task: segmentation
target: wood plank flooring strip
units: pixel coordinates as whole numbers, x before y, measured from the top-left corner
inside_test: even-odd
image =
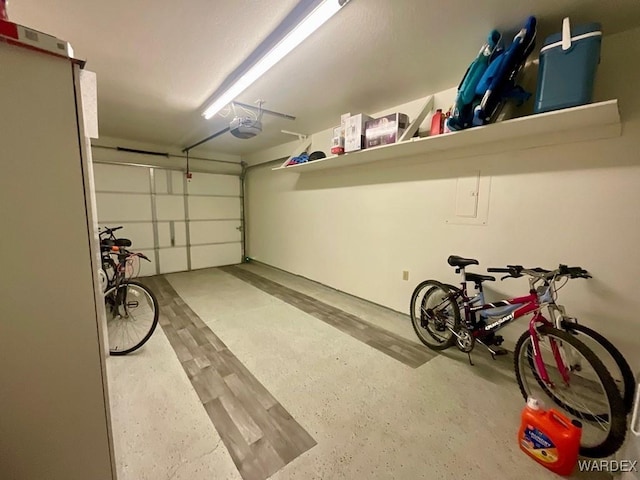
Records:
[[[281,300],[353,337],[392,358],[412,368],[417,368],[434,358],[436,354],[416,342],[412,342],[396,334],[368,322],[357,316],[285,286],[247,270],[233,266],[219,268],[220,269]]]
[[[297,445],[293,439],[289,438],[284,434],[285,426],[279,426],[276,420],[261,404],[251,393],[245,384],[240,380],[236,374],[232,374],[225,378],[225,382],[243,404],[263,433],[280,457],[286,464],[299,456],[303,452],[307,450],[306,445]]]
[[[317,444],[308,433],[252,374],[190,307],[179,296],[163,276],[146,277],[144,281],[158,297],[160,305],[160,325],[214,426],[218,432],[243,480],[264,480]]]

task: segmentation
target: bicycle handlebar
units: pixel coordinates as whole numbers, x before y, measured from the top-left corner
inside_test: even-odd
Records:
[[[151,262],[151,261],[147,256],[142,253],[138,252],[132,252],[123,247],[112,247],[112,251],[108,252],[115,255],[124,254],[132,256],[136,256],[145,260],[149,262]],[[113,248],[117,249],[118,250],[113,250]]]
[[[548,279],[556,277],[583,278],[592,278],[588,271],[580,267],[570,267],[560,264],[556,270],[548,270],[540,267],[530,268],[525,268],[521,265],[509,265],[505,268],[488,268],[487,271],[492,272],[507,273],[509,274],[501,278],[501,280],[508,278],[518,278],[526,275],[542,279]]]
[[[99,233],[100,237],[102,235],[110,235],[114,232],[123,228],[123,226],[119,226],[117,227],[110,228],[108,227],[104,227],[104,230],[100,232]]]

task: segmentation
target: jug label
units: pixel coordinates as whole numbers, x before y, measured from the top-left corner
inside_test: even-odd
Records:
[[[542,462],[549,463],[555,463],[558,459],[558,452],[556,447],[550,439],[543,433],[539,430],[528,425],[524,432],[523,438],[521,440],[522,447],[531,455]]]

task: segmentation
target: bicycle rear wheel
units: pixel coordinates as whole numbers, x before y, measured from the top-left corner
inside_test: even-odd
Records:
[[[110,355],[125,355],[138,349],[150,338],[157,325],[159,316],[159,306],[154,294],[144,285],[136,281],[127,281],[117,287],[113,287],[105,293],[105,306],[107,318],[107,328],[109,340]]]
[[[410,305],[410,312],[413,328],[421,342],[433,350],[444,350],[455,343],[456,337],[453,332],[458,331],[460,322],[460,312],[456,301],[452,298],[449,288],[441,283],[434,280],[426,280],[419,284],[413,292]]]
[[[633,373],[627,361],[618,349],[607,339],[602,335],[592,329],[574,321],[562,320],[561,323],[562,329],[574,335],[588,347],[601,359],[611,375],[618,388],[623,399],[626,413],[630,413],[633,407],[636,384]]]
[[[570,334],[549,326],[539,326],[537,330],[539,342],[539,352],[546,367],[551,383],[547,384],[542,379],[534,360],[533,345],[529,332],[525,332],[517,342],[514,354],[514,364],[518,383],[524,399],[530,396],[538,398],[548,397],[571,418],[581,421],[583,427],[580,451],[581,455],[593,458],[601,458],[611,455],[617,451],[623,443],[626,432],[626,413],[622,398],[611,376],[602,362],[589,348]],[[568,375],[569,379],[566,383],[557,367],[552,350],[553,342],[558,346],[563,359],[569,368],[577,362],[582,366],[580,370],[569,369]]]

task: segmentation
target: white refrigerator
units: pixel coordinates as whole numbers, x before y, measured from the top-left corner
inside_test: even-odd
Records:
[[[0,429],[0,477],[15,480],[115,480],[115,473],[106,381],[103,325],[99,318],[105,307],[95,288],[97,251],[90,151],[83,121],[79,63],[71,59],[45,53],[4,40],[0,41]]]

